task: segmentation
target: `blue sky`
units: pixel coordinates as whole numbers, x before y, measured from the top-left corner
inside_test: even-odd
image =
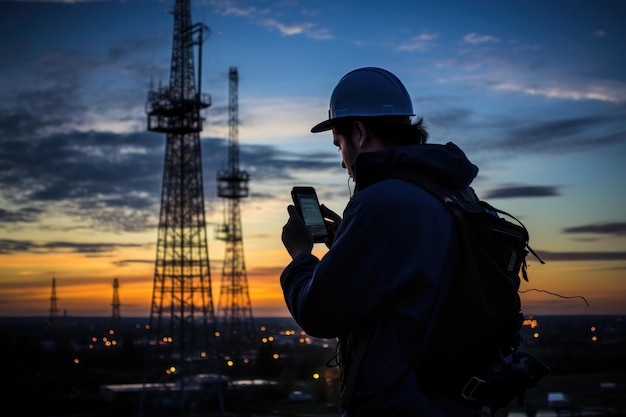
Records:
[[[622,182],[626,175],[626,25],[626,4],[622,1],[375,1],[193,1],[193,21],[205,23],[212,31],[203,48],[202,89],[213,97],[201,136],[207,216],[212,226],[223,221],[223,203],[216,195],[215,171],[226,166],[228,68],[238,68],[240,167],[251,173],[251,197],[242,202],[245,255],[255,315],[286,315],[277,277],[289,259],[279,239],[292,185],[314,185],[326,205],[341,213],[349,195],[348,179],[329,134],[311,134],[308,129],[326,117],[330,93],[341,76],[358,66],[381,66],[393,72],[406,84],[418,115],[424,118],[433,143],[456,142],[481,169],[473,188],[494,205],[517,215],[531,231],[531,246],[546,259],[546,266],[531,262],[531,282],[523,288],[528,311],[537,314],[585,314],[626,313],[626,196]],[[112,279],[119,278],[123,315],[148,315],[155,248],[165,137],[146,131],[145,103],[150,86],[168,82],[171,50],[173,1],[0,1],[0,282],[0,315],[45,315],[49,304],[51,277],[56,276],[60,306],[77,315],[108,315]],[[209,246],[214,286],[219,287],[224,244],[211,240]],[[588,308],[578,299],[563,299],[535,292],[535,288],[567,295],[585,295],[592,307]]]

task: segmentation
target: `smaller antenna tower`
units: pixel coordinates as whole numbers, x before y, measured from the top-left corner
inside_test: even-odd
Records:
[[[51,321],[55,321],[57,319],[58,315],[58,311],[57,302],[58,300],[56,290],[56,280],[53,276],[52,281],[52,287],[50,301],[49,318]]]
[[[224,223],[218,231],[217,238],[225,241],[225,250],[217,318],[219,325],[218,329],[222,332],[222,347],[226,352],[235,356],[252,347],[255,333],[253,316],[248,288],[247,276],[243,251],[243,243],[240,208],[239,202],[241,198],[248,197],[249,191],[248,186],[249,174],[239,169],[238,118],[238,72],[236,67],[230,67],[229,72],[229,90],[230,94],[229,113],[229,148],[228,169],[217,172],[218,190],[218,196],[225,199],[227,207]]]
[[[113,289],[112,312],[112,318],[115,322],[116,321],[120,319],[120,306],[119,293],[118,291],[119,287],[119,283],[117,278],[115,278],[113,282]]]

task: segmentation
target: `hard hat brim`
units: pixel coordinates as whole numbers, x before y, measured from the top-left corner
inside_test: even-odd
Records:
[[[313,133],[317,133],[330,130],[332,129],[331,120],[326,120],[319,123],[312,128],[311,127],[311,132]]]

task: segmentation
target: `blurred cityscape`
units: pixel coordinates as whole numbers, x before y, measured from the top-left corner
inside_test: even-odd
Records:
[[[0,318],[0,351],[3,362],[0,390],[4,416],[138,416],[145,343],[148,337],[148,318],[84,318],[62,317],[52,324],[48,318]],[[513,403],[495,415],[500,416],[530,417],[560,415],[626,416],[626,331],[624,322],[620,316],[546,316],[527,319],[523,328],[525,349],[545,362],[553,371],[538,386],[527,393],[523,407]],[[234,359],[221,356],[219,383],[222,389],[222,409],[203,410],[205,415],[340,416],[339,399],[339,369],[326,365],[335,352],[336,340],[318,339],[305,334],[291,318],[255,318],[257,337],[256,348]]]

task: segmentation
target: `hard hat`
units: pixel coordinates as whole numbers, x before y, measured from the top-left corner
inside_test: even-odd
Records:
[[[406,89],[402,83],[395,75],[384,69],[373,67],[366,67],[351,71],[342,77],[333,91],[330,101],[329,115],[328,119],[314,126],[310,131],[314,133],[330,130],[332,127],[331,122],[335,119],[352,116],[370,117],[375,116],[414,116],[412,101]]]

